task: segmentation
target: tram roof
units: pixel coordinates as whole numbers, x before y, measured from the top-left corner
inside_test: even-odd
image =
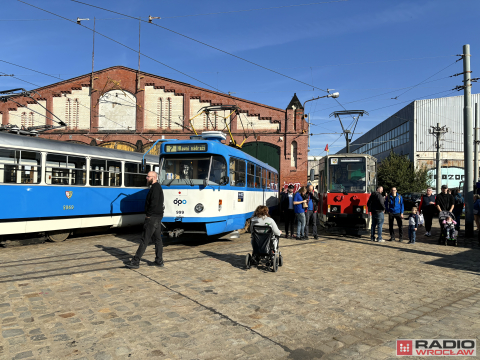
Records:
[[[69,142],[32,137],[8,133],[0,132],[0,144],[4,147],[27,148],[38,151],[47,151],[55,153],[79,154],[87,156],[98,156],[110,158],[115,158],[123,160],[139,161],[143,158],[143,153],[137,153],[128,151],[105,148]],[[158,156],[154,155],[147,155],[146,158],[148,162],[158,163]]]
[[[181,144],[193,143],[200,144],[208,144],[208,151],[205,153],[216,153],[222,155],[227,155],[243,159],[254,162],[268,170],[273,171],[278,173],[278,170],[271,166],[248,154],[241,150],[227,145],[215,140],[205,140],[191,139],[189,140],[170,140],[162,144],[162,150],[161,155],[167,155],[163,150],[164,145]],[[180,154],[202,154],[199,152],[183,152]]]

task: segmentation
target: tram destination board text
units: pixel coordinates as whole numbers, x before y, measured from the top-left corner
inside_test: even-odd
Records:
[[[168,145],[169,144],[165,145],[165,151],[166,153],[185,152],[206,152],[208,148],[207,144],[186,144]]]

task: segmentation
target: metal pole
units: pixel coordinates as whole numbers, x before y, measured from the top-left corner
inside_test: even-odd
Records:
[[[436,182],[436,194],[440,194],[441,190],[442,176],[441,159],[440,144],[440,132],[438,132],[436,138],[436,151],[437,149],[436,156],[436,173],[437,177]],[[440,129],[440,125],[441,124],[437,123],[437,129],[435,130],[439,131]]]
[[[479,149],[480,131],[479,126],[480,128],[480,107],[478,103],[476,103],[475,106],[475,130],[474,135],[475,133],[474,152],[474,183],[476,183],[479,179]]]
[[[471,101],[471,85],[470,56],[470,47],[468,44],[463,46],[464,83],[464,155],[465,189],[464,193],[465,203],[465,212],[466,216],[465,227],[465,236],[469,237],[473,236],[473,225],[474,221],[473,210],[473,191],[474,173],[472,168],[473,164],[473,125]]]
[[[310,137],[311,132],[310,125],[311,127],[310,116],[310,112],[308,115],[308,153],[310,150],[310,138],[311,136]]]
[[[346,153],[349,154],[350,152],[350,139],[348,137],[348,132],[346,135]]]

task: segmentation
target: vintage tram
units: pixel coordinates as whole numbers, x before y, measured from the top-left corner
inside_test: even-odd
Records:
[[[318,190],[320,202],[318,211],[320,224],[329,232],[354,235],[368,234],[371,223],[371,215],[368,210],[367,203],[371,193],[376,190],[376,175],[377,159],[368,154],[337,154],[326,156],[319,161],[319,179]]]

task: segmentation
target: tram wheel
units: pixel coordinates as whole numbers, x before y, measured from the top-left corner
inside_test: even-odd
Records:
[[[273,272],[277,272],[278,271],[279,259],[278,255],[276,252],[273,259],[272,270]]]
[[[50,241],[57,242],[62,242],[64,241],[70,236],[71,232],[72,231],[66,230],[60,230],[56,231],[51,231],[47,233],[47,236]]]

